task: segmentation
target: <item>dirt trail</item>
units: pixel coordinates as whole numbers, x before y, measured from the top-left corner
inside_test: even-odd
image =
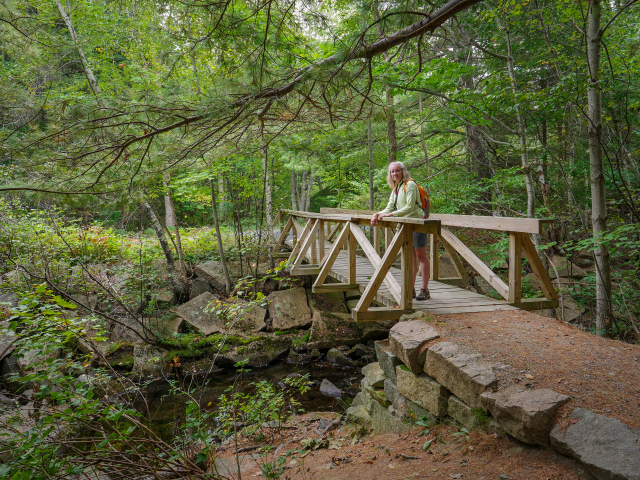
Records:
[[[544,317],[532,312],[518,311],[503,311],[466,314],[434,315],[436,327],[443,339],[467,346],[471,351],[482,354],[490,361],[504,364],[507,368],[498,370],[501,387],[516,383],[536,388],[546,387],[570,396],[573,400],[563,408],[561,414],[565,414],[580,406],[620,420],[630,426],[640,429],[640,346],[628,344],[595,336],[557,320]]]

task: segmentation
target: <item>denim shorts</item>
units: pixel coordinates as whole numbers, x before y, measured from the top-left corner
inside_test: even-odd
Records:
[[[413,248],[416,249],[424,247],[428,246],[427,245],[427,235],[426,233],[418,232],[413,232]]]

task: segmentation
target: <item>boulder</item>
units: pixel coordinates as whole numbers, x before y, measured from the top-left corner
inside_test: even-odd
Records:
[[[439,333],[422,320],[411,320],[397,323],[390,331],[389,335],[389,339],[391,350],[414,374],[418,374],[423,371],[427,352],[427,345],[432,341],[439,338]]]
[[[15,332],[9,328],[8,322],[0,322],[0,360],[12,353],[15,349],[15,345],[12,344],[16,340]]]
[[[353,300],[358,300],[362,296],[361,295],[360,291],[356,290],[350,290],[352,291],[348,291],[344,292],[344,296],[346,301]]]
[[[267,296],[269,314],[272,320],[272,326],[274,330],[284,330],[306,328],[310,326],[311,322],[311,313],[307,301],[305,289],[301,287],[297,287],[292,289],[273,292]]]
[[[454,395],[451,395],[448,399],[448,405],[447,414],[452,418],[468,428],[473,428],[478,422],[477,417],[473,413],[472,409],[462,401]]]
[[[351,299],[346,301],[346,304],[349,312],[353,312],[352,311],[357,305],[359,301],[358,299]]]
[[[579,306],[577,302],[569,295],[565,293],[563,296],[564,308],[564,312],[560,307],[556,309],[557,315],[558,318],[570,323],[575,320],[579,317],[585,312],[585,308],[583,306]]]
[[[193,299],[204,293],[208,292],[212,292],[211,286],[207,280],[199,277],[192,281],[190,292],[190,299]]]
[[[479,396],[488,389],[496,389],[498,385],[498,379],[493,370],[492,366],[482,361],[480,355],[467,354],[462,352],[457,345],[449,342],[441,342],[428,349],[424,369],[425,373],[434,379],[472,408],[477,408],[483,406]]]
[[[403,364],[398,357],[392,353],[388,340],[381,341],[375,342],[376,357],[380,366],[389,379],[394,383],[396,382],[396,366]]]
[[[166,363],[165,358],[167,351],[147,344],[135,344],[133,350],[133,373],[136,374],[146,376],[155,376],[161,374]]]
[[[582,408],[572,411],[570,423],[565,430],[561,424],[556,425],[550,435],[550,442],[552,447],[561,454],[571,457],[581,462],[594,477],[599,480],[640,480],[640,430],[632,428],[616,419],[597,414]]]
[[[11,307],[15,307],[19,304],[20,300],[19,296],[13,293],[4,293],[0,294],[0,308],[4,305],[1,304],[7,304],[5,306]]]
[[[335,348],[331,348],[327,353],[327,359],[328,361],[337,365],[348,367],[356,367],[352,360],[345,356],[342,352]]]
[[[551,258],[551,260],[555,266],[559,277],[566,277],[574,279],[580,279],[584,278],[587,274],[583,269],[569,261],[566,257],[555,256]],[[555,279],[557,275],[554,269],[549,264],[549,273],[551,278]]]
[[[171,288],[165,287],[167,288],[162,288],[151,293],[151,298],[155,303],[157,309],[166,309],[171,307],[177,304],[177,300],[175,294]]]
[[[150,318],[148,326],[150,330],[164,337],[170,337],[179,331],[182,326],[183,322],[182,318],[176,315],[170,315],[166,317],[154,318]]]
[[[320,387],[320,391],[323,395],[328,396],[334,398],[340,398],[342,395],[342,391],[327,379],[323,379]]]
[[[99,299],[97,295],[89,295],[75,294],[71,296],[71,302],[75,303],[79,307],[83,308],[85,307],[90,310],[94,310],[98,305]]]
[[[348,356],[359,359],[365,357],[373,357],[374,351],[373,347],[370,347],[361,343],[359,343],[354,346],[348,351]]]
[[[482,403],[506,433],[525,443],[545,446],[549,444],[548,436],[551,429],[551,422],[557,410],[571,399],[569,397],[549,389],[526,390],[517,386],[513,386],[497,392],[486,392],[481,395]]]
[[[367,427],[371,427],[371,418],[369,414],[363,405],[355,405],[350,406],[346,411],[347,420],[358,424]]]
[[[399,393],[427,410],[437,417],[441,417],[445,415],[447,411],[447,405],[450,392],[432,378],[423,373],[415,375],[404,366],[402,365],[396,367],[396,385]]]
[[[243,360],[248,360],[247,366],[254,368],[260,368],[279,361],[287,357],[295,335],[262,335],[246,345],[235,346],[223,354],[215,355],[214,360],[215,364],[224,368],[232,368],[237,363]]]
[[[236,297],[233,303],[225,303],[229,312],[229,322],[231,325],[232,331],[244,333],[255,332],[263,330],[266,326],[265,319],[268,310],[258,305],[252,305],[247,301],[241,298]]]
[[[313,316],[309,340],[307,349],[321,349],[332,348],[341,345],[353,346],[359,343],[365,343],[371,340],[377,340],[386,337],[388,333],[387,329],[383,326],[376,322],[358,323],[347,314],[341,313],[327,312],[316,310]]]
[[[377,402],[374,401],[370,412],[372,428],[376,434],[382,434],[392,432],[405,432],[412,428],[411,425],[403,421],[404,417],[402,413],[397,411],[393,406],[386,408]]]
[[[196,275],[204,279],[215,289],[220,292],[224,292],[226,288],[226,282],[223,268],[221,262],[212,260],[196,265],[193,270]],[[231,272],[229,272],[230,276]]]
[[[310,310],[312,315],[314,314],[316,310],[344,313],[350,313],[345,303],[344,294],[341,292],[337,292],[317,294],[309,290],[307,293]]]
[[[215,305],[219,298],[211,293],[207,292],[186,303],[179,306],[175,309],[176,314],[186,322],[203,334],[208,335],[214,333],[227,332],[228,328],[224,321],[214,312],[209,311]]]
[[[387,376],[382,369],[378,362],[369,364],[362,368],[362,372],[365,376],[369,385],[375,388],[380,388],[384,386],[385,379],[387,379]]]
[[[248,477],[249,472],[256,469],[256,467],[263,464],[264,460],[260,455],[256,454],[242,455],[228,457],[216,457],[211,471],[215,471],[217,476],[224,478],[239,478],[241,474],[244,478]],[[149,480],[151,480],[155,477],[149,476]],[[238,471],[238,464],[239,465],[240,475]],[[147,480],[146,478],[139,480]]]
[[[434,425],[438,423],[438,418],[422,406],[410,400],[399,392],[396,385],[388,379],[385,379],[384,392],[386,397],[392,404],[398,414],[407,419],[414,420],[414,421],[421,418],[426,418],[434,424]]]

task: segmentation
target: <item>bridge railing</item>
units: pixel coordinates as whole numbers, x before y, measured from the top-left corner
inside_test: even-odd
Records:
[[[469,280],[460,256],[510,304],[528,310],[554,307],[558,305],[558,297],[529,234],[541,232],[543,225],[552,220],[432,214],[428,220],[399,217],[386,217],[375,227],[370,226],[372,211],[322,208],[320,213],[281,210],[281,220],[287,219],[273,252],[274,256],[287,259],[291,275],[317,275],[313,288],[314,293],[356,290],[364,292],[353,312],[355,320],[375,320],[396,318],[412,310],[413,256],[413,231],[430,233],[431,279],[452,284],[464,285]],[[509,253],[509,279],[507,284],[464,244],[448,227],[464,227],[508,232],[510,244]],[[522,299],[521,290],[522,253],[527,259],[542,289],[545,299]],[[325,284],[326,280],[342,248],[346,249],[348,258],[348,275],[343,283]],[[365,286],[356,281],[356,249],[358,244],[375,269]],[[439,244],[443,247],[452,260],[458,278],[441,278],[439,274]],[[371,307],[383,282],[400,308]],[[400,255],[401,283],[397,281],[388,271]],[[293,236],[293,249],[289,254],[279,251],[291,232]],[[368,238],[361,226],[372,228],[372,242]],[[383,250],[380,238],[385,238]]]

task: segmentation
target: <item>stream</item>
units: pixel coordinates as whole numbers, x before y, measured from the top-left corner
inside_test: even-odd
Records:
[[[193,388],[209,381],[206,386],[198,392],[199,403],[205,408],[215,409],[220,396],[231,387],[236,391],[250,394],[253,390],[252,385],[266,379],[277,385],[282,379],[292,374],[307,375],[312,387],[307,393],[293,397],[301,404],[297,407],[307,412],[318,411],[334,411],[341,412],[346,409],[345,402],[360,391],[360,381],[363,376],[358,371],[321,362],[312,362],[305,365],[288,364],[286,360],[263,368],[255,368],[240,374],[230,369],[217,369],[204,378],[199,376],[198,381],[186,379],[184,384]],[[145,388],[146,404],[141,400],[133,405],[142,412],[148,410],[151,420],[151,427],[158,436],[167,442],[172,442],[185,418],[185,396],[171,393],[170,383],[164,380],[156,380]],[[327,396],[320,392],[320,385],[323,379],[327,379],[343,392],[343,397],[338,399]]]

